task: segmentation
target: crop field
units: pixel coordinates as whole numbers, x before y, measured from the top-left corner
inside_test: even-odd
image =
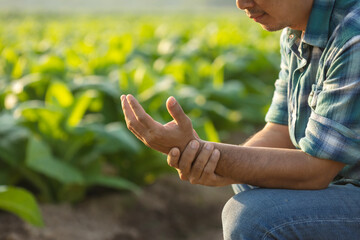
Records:
[[[13,187],[0,187],[0,208],[14,212],[32,223],[41,225],[41,219],[36,209],[36,203],[29,200],[26,206],[29,211],[23,211],[21,196],[32,197],[47,202],[73,202],[83,199],[90,188],[98,186],[123,190],[137,191],[141,185],[152,182],[160,174],[169,170],[164,156],[144,146],[126,128],[119,98],[122,94],[133,94],[142,104],[148,113],[158,121],[164,123],[171,120],[165,108],[165,101],[170,96],[175,96],[191,119],[196,130],[202,138],[213,141],[226,140],[232,132],[250,133],[264,122],[264,116],[272,96],[273,87],[279,68],[279,33],[267,33],[241,15],[164,15],[160,16],[114,15],[84,16],[60,15],[17,15],[1,14],[0,19],[0,184]],[[20,186],[30,190],[32,194],[22,189],[13,186]],[[18,202],[14,204],[14,196],[18,196]]]

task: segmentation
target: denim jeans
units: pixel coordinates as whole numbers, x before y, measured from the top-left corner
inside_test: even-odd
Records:
[[[223,210],[222,215],[224,238],[226,240],[244,239],[248,240],[267,239],[309,239],[320,240],[324,239],[328,240],[347,239],[360,239],[360,188],[351,184],[343,185],[330,185],[327,189],[321,190],[294,190],[257,188],[247,185],[239,184],[233,186],[236,195],[227,202]]]

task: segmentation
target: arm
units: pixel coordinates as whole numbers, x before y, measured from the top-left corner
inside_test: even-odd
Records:
[[[262,187],[277,188],[306,189],[317,189],[326,187],[337,173],[341,170],[344,165],[334,161],[315,158],[299,150],[295,150],[291,143],[287,128],[287,126],[269,123],[265,127],[265,128],[256,134],[241,147],[239,146],[216,143],[212,147],[220,150],[222,156],[213,164],[216,164],[216,169],[212,176],[209,172],[200,178],[197,172],[206,171],[202,164],[205,160],[200,157],[201,153],[206,156],[207,149],[201,149],[199,156],[195,159],[197,150],[187,147],[181,156],[179,165],[169,163],[176,162],[177,158],[173,156],[168,157],[169,165],[178,168],[179,175],[182,180],[188,180],[193,183],[205,185],[220,186],[232,183],[245,183]],[[219,176],[227,176],[227,178],[223,178]],[[210,143],[205,143],[206,147]]]
[[[178,148],[173,148],[168,156],[167,160],[169,165],[177,170],[181,180],[188,181],[193,184],[197,184],[209,186],[222,186],[235,183],[237,182],[230,178],[223,177],[215,172],[220,157],[220,153],[216,148],[214,151],[214,144],[207,143],[200,151],[199,155],[197,157],[197,153],[199,150],[199,145],[197,141],[191,141],[181,154]],[[286,148],[294,148],[293,144],[291,143],[287,125],[268,123],[265,127],[246,141],[242,146],[255,147],[263,147]]]
[[[333,161],[320,159],[312,157],[299,150],[296,150],[290,139],[288,126],[272,123],[267,123],[265,127],[243,144],[244,148],[235,148],[234,146],[222,144],[215,144],[216,148],[223,149],[223,153],[222,160],[216,170],[217,173],[224,176],[229,176],[239,182],[245,182],[249,184],[265,187],[302,188],[319,188],[326,187],[344,165]],[[329,168],[329,174],[321,175]],[[257,149],[249,149],[249,147],[256,147]],[[228,170],[234,169],[233,173]]]
[[[221,152],[221,157],[217,165],[215,172],[220,175],[229,177],[239,183],[245,183],[262,187],[273,188],[304,189],[319,189],[326,188],[339,171],[344,167],[343,163],[313,157],[301,151],[302,150],[259,147],[245,147],[223,144],[219,143],[215,143],[215,147]]]
[[[326,187],[338,172],[343,168],[344,164],[337,162],[313,157],[299,150],[265,147],[256,147],[255,143],[263,142],[269,144],[273,141],[272,134],[266,133],[273,131],[276,126],[270,126],[263,132],[257,135],[249,141],[248,146],[252,141],[255,147],[243,146],[238,146],[218,143],[214,143],[215,148],[219,150],[221,156],[215,171],[218,175],[225,176],[239,183],[245,183],[264,187],[298,189],[318,189]],[[148,146],[156,150],[167,153],[174,147],[178,147],[182,152],[191,140],[197,139],[200,144],[200,150],[206,142],[199,139],[195,136],[190,120],[184,113],[179,105],[174,98],[170,98],[167,103],[168,111],[173,116],[174,121],[164,125],[155,122],[142,108],[133,96],[122,96],[122,101],[124,113],[128,128],[141,140]],[[286,145],[281,144],[277,147],[285,147],[290,141],[286,138],[278,142]],[[268,137],[261,137],[264,133]]]

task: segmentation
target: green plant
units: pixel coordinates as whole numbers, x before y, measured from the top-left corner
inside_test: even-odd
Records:
[[[146,16],[88,16],[4,15],[0,17],[0,59],[0,184],[23,186],[30,190],[42,201],[77,201],[83,199],[94,186],[137,191],[142,184],[150,183],[160,174],[171,170],[166,165],[164,156],[145,147],[126,129],[119,99],[120,95],[130,93],[136,96],[150,115],[160,122],[166,122],[171,119],[165,108],[165,101],[171,95],[175,96],[191,119],[196,130],[202,138],[217,141],[225,139],[230,131],[250,131],[262,123],[273,88],[274,79],[278,71],[279,56],[278,35],[271,35],[258,28],[254,28],[240,15],[192,16],[182,15]]]
[[[38,207],[36,203],[35,199],[32,194],[25,190],[20,188],[5,186],[0,186],[0,209],[2,209],[13,213],[17,215],[24,220],[35,226],[42,227],[44,224]]]

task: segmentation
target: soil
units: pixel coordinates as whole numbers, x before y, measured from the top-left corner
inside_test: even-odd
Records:
[[[222,239],[221,218],[221,211],[223,206],[232,195],[230,187],[213,188],[195,185],[180,180],[172,175],[161,178],[151,185],[144,188],[142,192],[137,194],[125,193],[103,193],[97,196],[93,196],[82,202],[75,205],[66,204],[60,205],[44,204],[40,205],[46,227],[42,228],[36,228],[25,223],[12,214],[0,212],[0,240],[148,240],[183,240],[187,239],[206,240],[217,240]]]

